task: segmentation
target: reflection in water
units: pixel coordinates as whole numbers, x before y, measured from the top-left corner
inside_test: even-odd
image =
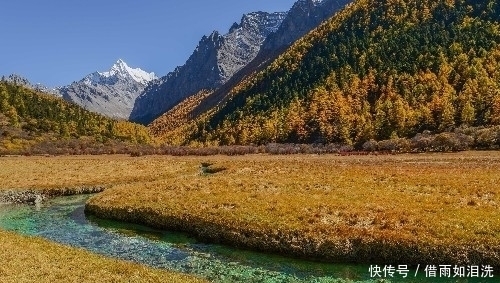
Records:
[[[84,213],[84,204],[89,196],[74,196],[54,199],[40,206],[0,206],[0,228],[13,231],[23,234],[41,236],[57,242],[83,248],[101,254],[161,268],[194,274],[216,282],[343,282],[361,281],[370,282],[367,266],[318,263],[292,259],[280,256],[235,249],[225,246],[200,243],[186,234],[155,230],[144,226],[88,217]],[[423,278],[418,278],[402,282],[436,282]]]

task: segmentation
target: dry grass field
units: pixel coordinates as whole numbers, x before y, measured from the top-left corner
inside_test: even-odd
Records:
[[[0,157],[0,190],[15,189],[55,189],[67,187],[92,186],[102,186],[109,187],[116,184],[142,182],[172,177],[177,173],[182,173],[182,168],[170,165],[168,159],[158,157],[154,158],[134,158],[124,155],[100,155],[98,156],[66,156],[46,157],[42,156],[24,157]]]
[[[336,261],[414,263],[428,262],[444,264],[467,263],[500,265],[500,219],[498,215],[500,200],[500,152],[468,152],[453,154],[437,154],[374,156],[309,156],[303,155],[287,156],[197,157],[178,158],[170,157],[149,157],[151,165],[166,159],[168,164],[160,168],[169,176],[145,182],[120,184],[93,198],[87,206],[87,210],[102,216],[191,232],[203,239],[263,250]],[[214,163],[213,167],[227,169],[216,174],[200,175],[199,163],[203,161]]]
[[[17,283],[30,282],[50,283],[55,282],[206,282],[190,276],[149,268],[136,264],[105,258],[82,250],[69,248],[40,239],[20,236],[9,232],[0,231],[0,256],[2,263],[0,267],[0,282],[13,282]]]
[[[415,263],[458,264],[470,263],[500,266],[500,152],[464,152],[449,154],[428,154],[369,156],[303,155],[279,156],[266,155],[193,157],[148,156],[135,158],[124,156],[34,157],[0,157],[0,188],[46,188],[66,186],[105,185],[108,189],[90,200],[86,210],[99,216],[186,231],[208,241],[224,242],[233,245],[331,261],[409,264]],[[213,163],[214,174],[201,174],[200,166],[202,162]]]

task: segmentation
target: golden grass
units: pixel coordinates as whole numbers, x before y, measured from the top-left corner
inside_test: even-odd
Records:
[[[40,239],[18,236],[12,233],[0,231],[0,282],[152,282],[205,282],[195,278],[174,273],[152,269],[133,264],[111,260],[82,251],[53,244]],[[39,189],[59,191],[60,188],[71,187],[103,185],[109,187],[115,184],[145,181],[176,174],[178,170],[173,167],[168,168],[167,161],[157,158],[153,161],[148,158],[136,159],[125,156],[89,156],[45,157],[38,156],[34,157],[0,157],[0,190],[21,189]]]
[[[149,268],[141,265],[110,259],[81,250],[62,246],[37,238],[24,237],[8,232],[0,231],[0,282],[14,282],[18,283],[27,282],[46,282],[50,283],[57,282],[205,282],[205,281],[191,276]]]
[[[134,158],[124,155],[103,155],[101,156],[66,156],[46,157],[42,156],[24,157],[0,157],[0,190],[17,189],[56,189],[66,187],[91,186],[97,186],[101,185],[108,187],[117,184],[141,182],[174,176],[184,170],[171,165],[167,159],[155,157]]]
[[[296,156],[190,157],[186,158],[164,157],[152,158],[168,160],[169,165],[164,170],[180,169],[176,175],[147,182],[118,185],[92,199],[87,206],[88,210],[102,216],[188,231],[208,240],[226,242],[231,244],[310,257],[344,261],[405,261],[411,263],[420,263],[424,260],[445,264],[458,263],[492,264],[500,267],[500,219],[499,215],[500,163],[500,152],[468,152],[455,154],[433,154],[386,156]],[[198,165],[205,160],[228,170],[209,176],[200,175]]]
[[[498,215],[500,200],[500,152],[467,152],[452,154],[433,154],[374,156],[297,155],[289,156],[271,156],[267,155],[194,157],[149,156],[134,158],[122,156],[48,157],[14,157],[0,158],[0,188],[30,188],[68,186],[108,185],[109,189],[93,198],[87,206],[88,210],[101,216],[187,231],[210,241],[220,241],[239,246],[336,261],[379,261],[401,263],[468,263],[500,265],[500,219]],[[214,167],[228,169],[211,175],[200,175],[200,162],[212,162]]]

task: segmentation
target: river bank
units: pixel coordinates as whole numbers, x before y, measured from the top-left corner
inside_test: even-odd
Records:
[[[56,282],[190,282],[205,282],[207,281],[191,276],[147,267],[141,265],[109,258],[91,253],[80,249],[76,249],[53,243],[43,239],[18,235],[14,233],[0,230],[0,256],[2,263],[0,270],[0,282],[45,282],[49,283]]]
[[[101,219],[85,215],[84,210],[85,203],[89,196],[81,195],[54,198],[38,206],[20,205],[0,206],[0,228],[23,235],[43,237],[53,242],[99,254],[110,258],[129,261],[154,268],[166,270],[174,274],[181,273],[215,282],[293,282],[297,283],[328,282],[348,283],[359,282],[372,283],[369,279],[368,266],[343,264],[325,264],[276,255],[249,251],[222,245],[207,244],[199,241],[183,233],[154,229],[145,226],[116,221]],[[173,282],[171,280],[157,282]],[[38,252],[33,250],[34,256]]]
[[[306,225],[292,229],[288,229],[277,226],[273,227],[272,223],[254,223],[230,220],[224,216],[216,215],[205,216],[197,214],[183,213],[178,214],[167,212],[168,208],[160,210],[151,208],[146,205],[132,207],[120,205],[103,205],[92,199],[86,206],[86,213],[101,218],[139,224],[158,229],[173,231],[185,232],[203,242],[227,245],[252,250],[289,256],[321,262],[340,263],[390,265],[397,266],[401,264],[413,266],[422,265],[481,266],[486,265],[491,266],[497,273],[500,268],[500,247],[490,239],[486,240],[479,237],[469,242],[463,241],[457,242],[452,237],[439,240],[435,238],[421,237],[407,237],[407,235],[400,235],[395,231],[356,231],[356,225],[349,230],[338,229],[318,231],[313,231]]]
[[[99,193],[105,190],[105,186],[91,186],[89,187],[69,187],[61,188],[45,189],[39,190],[33,189],[21,190],[23,189],[10,190],[6,190],[0,191],[0,204],[31,204],[29,205],[39,204],[51,198],[62,196],[67,196]]]

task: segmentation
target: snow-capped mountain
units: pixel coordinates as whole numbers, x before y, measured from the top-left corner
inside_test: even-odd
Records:
[[[233,75],[244,67],[256,57],[262,44],[268,35],[276,31],[286,16],[286,13],[277,13],[255,12],[244,15],[239,23],[234,23],[227,34],[223,35],[216,31],[209,35],[202,38],[193,53],[184,65],[177,68],[166,76],[151,83],[138,98],[130,117],[131,120],[143,123],[148,123],[168,110],[184,99],[204,89],[215,89],[229,80]]]
[[[88,85],[103,84],[107,84],[113,81],[118,78],[127,79],[132,79],[138,83],[146,85],[149,82],[157,78],[154,73],[148,73],[139,68],[134,69],[130,67],[120,58],[111,68],[108,72],[96,72],[91,74],[84,78],[84,82]]]
[[[157,79],[156,74],[146,72],[139,68],[130,68],[123,60],[119,59],[111,68],[108,72],[95,72],[88,75],[83,79],[68,86],[62,87],[57,89],[64,99],[75,103],[91,111],[97,112],[107,116],[115,118],[128,119],[136,99],[150,81]]]

